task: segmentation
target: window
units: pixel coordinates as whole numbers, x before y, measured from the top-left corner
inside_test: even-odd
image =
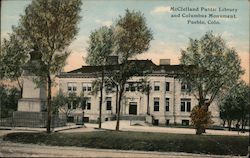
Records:
[[[88,86],[87,91],[91,91],[92,90],[91,86]]]
[[[132,92],[136,91],[136,88],[135,83],[131,83],[130,86],[130,91]]]
[[[77,105],[77,101],[72,101],[73,107],[73,109],[76,109]]]
[[[189,120],[182,120],[182,125],[187,126],[189,125]]]
[[[181,85],[181,91],[186,92],[190,92],[191,90],[191,84],[182,82]]]
[[[165,111],[168,112],[169,110],[169,98],[166,98],[165,101]]]
[[[159,111],[159,98],[154,98],[154,111]]]
[[[185,102],[183,102],[185,101],[181,102],[181,112],[185,112]]]
[[[142,84],[141,83],[137,83],[137,91],[142,92],[143,88]]]
[[[89,117],[83,117],[83,121],[86,123],[90,122],[89,121]]]
[[[190,112],[191,110],[191,102],[186,102],[187,104],[187,112]]]
[[[113,88],[111,84],[106,84],[105,87],[106,87],[106,91],[107,93],[112,92]]]
[[[191,99],[181,99],[181,112],[190,112],[191,110]]]
[[[154,84],[154,91],[159,91],[160,89],[160,82],[159,81],[155,81]]]
[[[168,82],[166,82],[166,91],[170,91],[170,83]]]
[[[91,100],[90,102],[91,98],[86,98],[82,103],[82,105],[83,109],[88,110],[92,109],[91,108]]]
[[[129,84],[125,84],[125,91],[129,91]]]
[[[125,91],[129,91],[134,92],[137,90],[138,84],[135,82],[130,82],[126,84],[125,85]]]
[[[112,104],[111,97],[107,97],[106,100],[106,110],[111,110],[112,108]]]
[[[68,92],[76,92],[77,90],[76,83],[71,82],[69,83],[68,84]]]
[[[159,124],[159,120],[158,119],[154,119],[153,121],[153,125],[158,126]]]
[[[90,83],[82,83],[82,91],[85,92],[86,91],[91,92],[92,90],[92,84]]]
[[[170,123],[170,120],[168,118],[166,121],[166,122],[167,127]]]
[[[76,109],[78,106],[78,102],[75,100],[73,100],[69,102],[68,105],[68,109]]]

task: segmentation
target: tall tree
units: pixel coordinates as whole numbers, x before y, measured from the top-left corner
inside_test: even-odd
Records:
[[[127,9],[124,16],[120,16],[116,23],[114,30],[115,38],[115,51],[116,53],[119,57],[120,62],[119,71],[117,71],[115,75],[116,81],[119,85],[119,90],[117,118],[116,130],[119,130],[120,114],[121,106],[121,102],[124,92],[125,85],[128,79],[135,75],[138,71],[139,70],[135,70],[137,66],[134,62],[129,62],[128,59],[131,58],[148,50],[150,45],[150,42],[153,38],[152,32],[148,27],[146,23],[146,20],[144,16],[141,12],[131,11]]]
[[[194,95],[198,101],[198,107],[206,110],[207,112],[210,105],[222,90],[234,84],[239,78],[243,73],[243,71],[240,65],[240,60],[235,49],[227,47],[225,42],[220,35],[215,35],[211,32],[208,32],[199,39],[190,39],[189,44],[186,49],[181,51],[182,55],[180,59],[181,64],[188,65],[193,65],[196,67],[196,71],[189,71],[187,70],[181,78],[185,82],[191,83],[192,87],[192,91]],[[201,134],[205,130],[200,128],[196,128],[197,134]]]
[[[0,79],[9,79],[12,81],[17,81],[21,96],[22,96],[23,83],[22,79],[23,69],[28,59],[28,55],[29,49],[26,45],[21,37],[17,35],[18,34],[14,31],[18,29],[18,28],[13,27],[13,33],[9,34],[9,38],[7,39],[3,39],[3,43],[1,45],[0,61],[1,61],[0,75]]]
[[[72,41],[76,35],[78,31],[77,24],[80,19],[79,13],[81,9],[80,7],[82,3],[81,0],[41,0],[33,0],[31,4],[27,6],[25,11],[25,15],[21,16],[20,23],[20,29],[19,33],[22,35],[23,39],[27,41],[26,43],[29,44],[29,47],[35,49],[36,53],[40,54],[41,58],[42,67],[34,66],[32,72],[33,73],[41,78],[43,81],[47,83],[47,110],[48,114],[47,125],[47,132],[50,133],[51,117],[51,90],[53,79],[53,75],[58,73],[62,68],[65,64],[66,59],[70,53],[66,49]]]
[[[236,124],[241,124],[241,126],[242,130],[243,130],[247,120],[249,119],[249,110],[250,106],[249,97],[250,93],[249,92],[250,87],[244,81],[240,81],[231,88],[227,93],[221,97],[220,106],[220,117],[227,122],[230,131],[232,121],[236,121],[238,123]]]
[[[108,63],[107,64],[108,57],[112,54],[113,50],[113,33],[112,29],[104,26],[98,29],[91,33],[89,43],[89,47],[87,48],[88,54],[87,53],[86,63],[92,66],[101,66],[101,80],[97,79],[94,85],[98,88],[93,88],[98,91],[95,91],[96,94],[99,90],[100,92],[99,111],[99,128],[101,128],[102,116],[103,93],[104,83],[105,83],[104,79],[105,67]]]

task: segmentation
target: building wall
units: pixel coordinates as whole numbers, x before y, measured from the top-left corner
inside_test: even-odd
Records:
[[[184,120],[188,120],[190,125],[190,112],[187,111],[187,107],[185,107],[185,112],[181,112],[181,100],[186,98],[186,101],[190,100],[191,106],[191,110],[198,102],[192,94],[188,92],[181,91],[181,82],[177,79],[172,78],[174,77],[156,76],[148,76],[152,90],[150,91],[149,104],[150,115],[160,124],[182,124]],[[132,102],[137,104],[137,115],[146,116],[147,112],[147,95],[137,91],[132,92],[127,90],[122,101],[121,115],[129,115],[129,111],[130,103]],[[112,119],[115,115],[116,111],[116,93],[106,93],[104,90],[104,103],[102,108],[103,120],[108,120]],[[82,91],[83,84],[89,83],[91,84],[96,78],[59,78],[59,87],[63,92],[68,93],[68,85],[73,83],[77,87],[75,92],[79,95]],[[91,105],[91,109],[84,109],[84,117],[88,117],[90,122],[94,122],[98,120],[99,112],[99,101],[100,93],[93,95],[88,92],[84,92],[85,96],[90,98]],[[214,125],[220,125],[221,121],[219,118],[219,110],[218,106],[214,103],[212,103],[209,109],[212,113]],[[112,110],[107,110],[107,108],[105,97],[111,97],[112,103]],[[79,108],[72,110],[71,115],[74,116],[79,116],[82,112],[82,108]],[[154,111],[154,99],[159,97],[159,111]],[[166,103],[166,98],[169,98],[169,111],[166,111],[165,107]],[[134,77],[127,82],[134,82],[139,81],[140,77]],[[154,90],[154,86],[155,82],[158,82],[160,88],[158,91]],[[166,82],[169,82],[169,91],[166,91]]]

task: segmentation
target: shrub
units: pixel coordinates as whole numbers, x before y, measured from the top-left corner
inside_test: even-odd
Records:
[[[214,123],[211,118],[212,118],[211,112],[206,109],[206,107],[202,106],[201,107],[197,105],[198,106],[196,106],[192,109],[190,117],[191,117],[191,121],[192,125],[196,128],[196,134],[202,134],[204,130],[205,129],[210,125]]]

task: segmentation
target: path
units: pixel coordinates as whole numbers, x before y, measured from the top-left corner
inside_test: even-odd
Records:
[[[132,126],[130,125],[130,121],[126,121],[122,120],[121,122],[120,120],[120,130],[123,131],[131,131],[150,132],[169,133],[189,134],[195,134],[195,129],[185,128],[164,127],[152,126]],[[249,132],[241,133],[242,132],[238,133],[237,131],[233,131],[215,130],[206,130],[206,134],[204,135],[220,135],[245,136],[249,136]],[[116,122],[117,121],[110,121],[102,123],[102,128],[105,129],[115,130]],[[85,130],[87,129],[81,128],[77,129],[76,129],[61,131],[64,132],[80,132]],[[90,129],[98,128],[98,124],[92,124],[86,123],[85,126]]]

